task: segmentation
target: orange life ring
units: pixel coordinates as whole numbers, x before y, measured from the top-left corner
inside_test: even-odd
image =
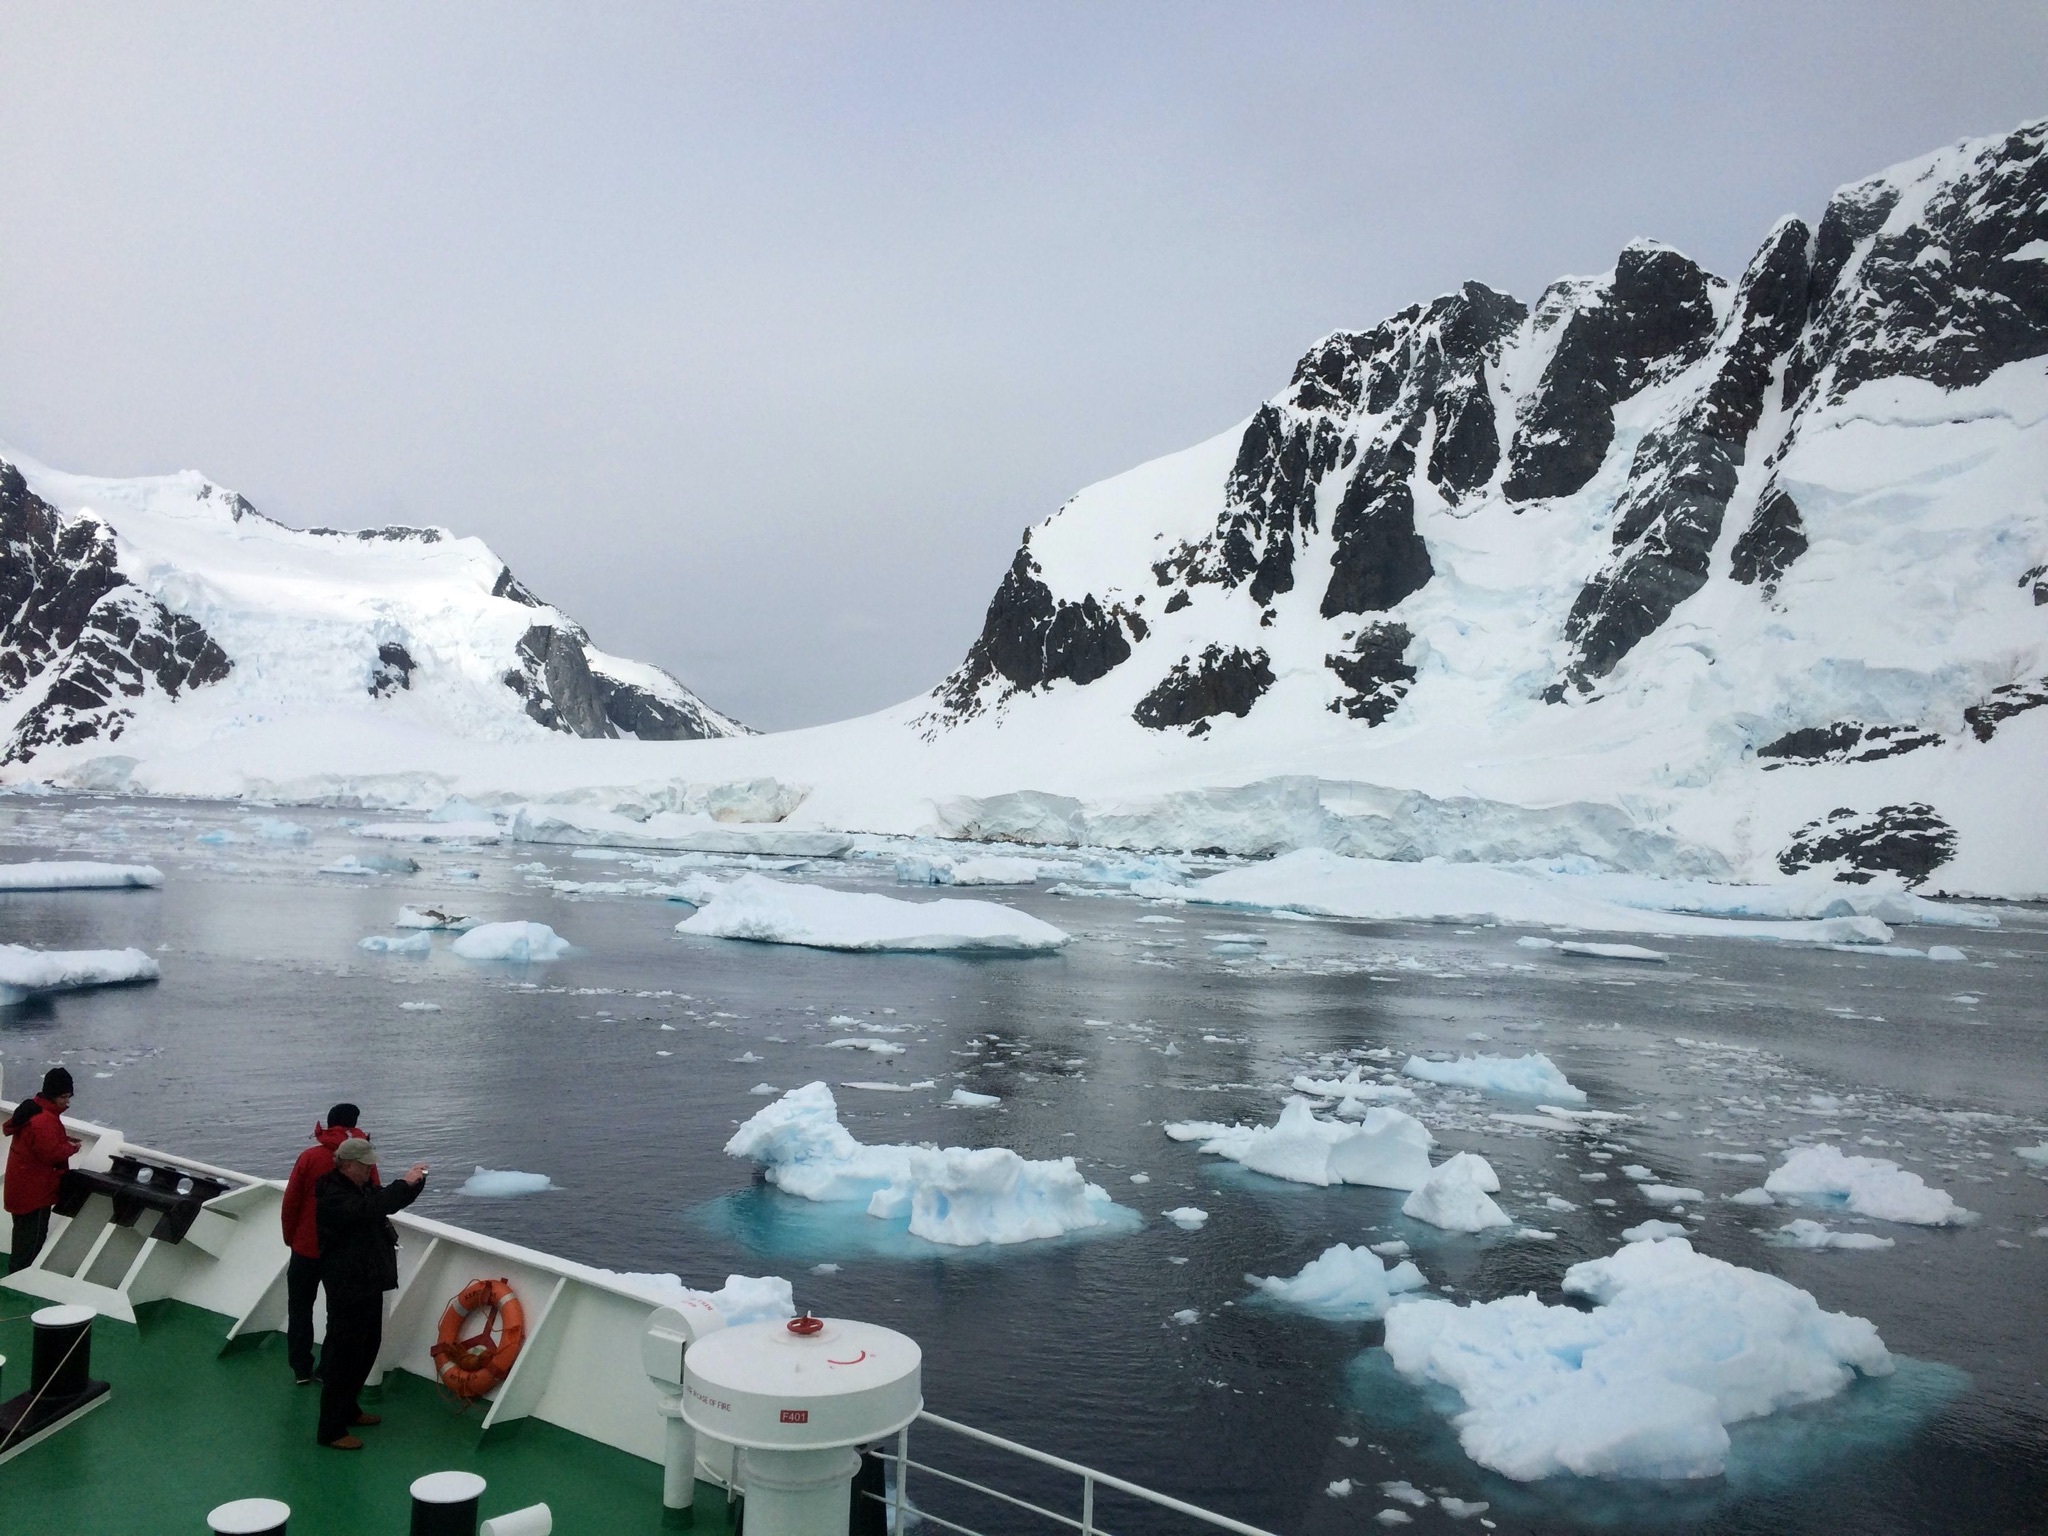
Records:
[[[440,1320],[437,1342],[430,1350],[440,1383],[459,1398],[471,1400],[505,1381],[524,1343],[523,1309],[508,1280],[501,1278],[473,1280],[449,1303]],[[481,1313],[481,1319],[473,1331],[465,1332],[465,1326]]]

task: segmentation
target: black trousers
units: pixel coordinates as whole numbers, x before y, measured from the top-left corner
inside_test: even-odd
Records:
[[[313,1306],[321,1281],[321,1264],[319,1259],[302,1256],[295,1252],[290,1257],[287,1273],[288,1324],[287,1328],[288,1360],[296,1378],[305,1378],[313,1375],[315,1363],[313,1343]]]
[[[47,1239],[53,1205],[13,1216],[8,1274],[27,1268],[36,1258]]]
[[[381,1345],[383,1303],[381,1294],[337,1296],[330,1287],[327,1299],[327,1325],[321,1360],[322,1382],[319,1425],[316,1440],[324,1446],[348,1434],[360,1410],[358,1396],[375,1364]]]

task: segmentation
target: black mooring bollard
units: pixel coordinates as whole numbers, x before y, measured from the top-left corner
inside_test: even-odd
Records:
[[[91,1329],[96,1313],[90,1306],[52,1305],[32,1312],[33,1337],[31,1391],[49,1398],[69,1398],[84,1392],[89,1380]]]
[[[488,1485],[480,1475],[462,1471],[444,1471],[421,1476],[410,1485],[411,1513],[410,1536],[477,1536],[480,1499]]]
[[[208,1530],[216,1536],[286,1536],[290,1510],[288,1505],[278,1500],[258,1497],[238,1500],[216,1507],[207,1516]]]

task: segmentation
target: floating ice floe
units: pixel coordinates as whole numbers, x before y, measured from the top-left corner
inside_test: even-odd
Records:
[[[1868,1233],[1836,1231],[1821,1223],[1800,1217],[1780,1227],[1771,1236],[1770,1240],[1780,1245],[1812,1250],[1834,1249],[1845,1250],[1872,1250],[1889,1249],[1895,1246],[1894,1240]]]
[[[2048,1167],[2048,1142],[2029,1147],[2020,1147],[2014,1149],[2016,1155],[2022,1159],[2038,1166]]]
[[[1246,1282],[1271,1301],[1326,1318],[1350,1321],[1375,1321],[1384,1317],[1399,1294],[1420,1290],[1427,1282],[1413,1262],[1401,1261],[1390,1268],[1366,1246],[1352,1247],[1338,1242],[1290,1277],[1264,1277],[1246,1274]]]
[[[1771,1196],[1795,1198],[1809,1203],[1841,1206],[1858,1215],[1904,1224],[1925,1225],[1955,1225],[1971,1219],[1971,1213],[1960,1207],[1946,1191],[1927,1185],[1921,1177],[1888,1160],[1843,1154],[1838,1147],[1823,1144],[1795,1149],[1766,1179],[1763,1188]]]
[[[37,994],[158,980],[160,975],[159,963],[141,949],[60,951],[48,951],[10,944],[0,944],[0,1005],[18,1004]]]
[[[1516,1224],[1490,1197],[1500,1189],[1499,1178],[1485,1158],[1473,1153],[1458,1153],[1433,1169],[1425,1180],[1411,1192],[1401,1208],[1404,1215],[1449,1231],[1470,1233],[1497,1227],[1511,1227]]]
[[[1163,1217],[1182,1230],[1190,1232],[1200,1230],[1209,1221],[1209,1213],[1201,1208],[1190,1206],[1184,1206],[1162,1212]]]
[[[859,1050],[879,1055],[905,1055],[906,1047],[879,1039],[864,1037],[838,1039],[828,1042],[826,1048]]]
[[[1413,1091],[1401,1085],[1363,1081],[1360,1068],[1353,1067],[1342,1079],[1319,1079],[1303,1074],[1293,1080],[1292,1086],[1297,1093],[1338,1100],[1336,1114],[1353,1117],[1363,1114],[1366,1104],[1383,1101],[1412,1101],[1416,1096]]]
[[[1188,1121],[1166,1123],[1164,1132],[1175,1141],[1200,1143],[1197,1151],[1225,1158],[1269,1176],[1312,1185],[1354,1184],[1412,1191],[1430,1176],[1428,1153],[1435,1140],[1419,1121],[1397,1109],[1370,1107],[1358,1123],[1341,1123],[1316,1117],[1306,1099],[1290,1095],[1273,1127]]]
[[[756,1322],[779,1322],[794,1316],[793,1287],[787,1279],[774,1276],[755,1277],[729,1275],[723,1288],[709,1292],[685,1286],[674,1273],[643,1273],[596,1270],[596,1274],[633,1289],[658,1305],[673,1305],[682,1297],[711,1303],[727,1327]]]
[[[358,948],[370,952],[408,955],[425,955],[431,952],[431,941],[427,932],[417,932],[402,938],[395,938],[384,935],[372,935],[359,940]]]
[[[1411,1056],[1403,1068],[1404,1075],[1428,1082],[1575,1106],[1586,1104],[1587,1095],[1571,1083],[1545,1054],[1535,1053],[1517,1058],[1492,1055],[1462,1056],[1455,1061],[1441,1062]]]
[[[559,1189],[547,1175],[506,1170],[491,1170],[477,1165],[473,1173],[457,1191],[460,1195],[484,1198],[508,1198]]]
[[[36,891],[73,889],[160,888],[164,883],[163,873],[153,866],[116,864],[90,861],[29,861],[0,865],[0,891]]]
[[[1651,1219],[1622,1231],[1621,1236],[1625,1242],[1632,1243],[1659,1240],[1665,1238],[1690,1236],[1689,1231],[1683,1224],[1656,1219]]]
[[[493,819],[470,821],[439,821],[370,823],[355,828],[355,835],[371,839],[429,844],[456,842],[494,844],[500,840],[503,831]]]
[[[1542,1304],[1532,1293],[1464,1306],[1422,1298],[1389,1311],[1385,1347],[1396,1370],[1413,1382],[1452,1388],[1464,1403],[1451,1420],[1468,1457],[1523,1482],[1554,1475],[1698,1478],[1720,1474],[1730,1445],[1725,1425],[1834,1396],[1858,1376],[1889,1376],[1894,1361],[1869,1320],[1822,1310],[1810,1294],[1779,1279],[1696,1253],[1682,1237],[1631,1244],[1611,1256],[1575,1265],[1565,1274],[1564,1291],[1595,1303],[1591,1310]]]
[[[1887,922],[1944,923],[1996,928],[1996,915],[1924,900],[1904,891],[1900,883],[1849,888],[1821,878],[1790,881],[1782,886],[1746,886],[1608,873],[1565,860],[1501,865],[1426,860],[1411,862],[1347,857],[1318,848],[1307,848],[1157,893],[1142,881],[1133,890],[1193,903],[1380,921],[1404,920],[1547,927],[1660,935],[1764,939],[1816,944],[1887,944],[1893,938]]]
[[[967,1149],[861,1143],[840,1124],[833,1094],[824,1082],[815,1082],[789,1092],[745,1122],[726,1144],[726,1154],[760,1163],[770,1183],[792,1195],[819,1202],[863,1201],[869,1215],[883,1219],[908,1218],[909,1232],[928,1241],[960,1247],[1021,1242],[1106,1226],[1119,1211],[1103,1189],[1083,1179],[1071,1157],[1029,1161],[1008,1148]]]
[[[459,932],[478,926],[480,920],[470,916],[452,913],[437,907],[416,908],[408,905],[400,908],[393,926],[404,929],[437,930]]]
[[[482,924],[462,933],[450,946],[452,953],[469,960],[521,963],[551,961],[566,953],[572,946],[548,925],[536,922],[513,921]]]
[[[772,880],[748,873],[714,891],[696,913],[676,925],[678,933],[853,951],[938,951],[1045,952],[1069,943],[1069,934],[1030,915],[994,903],[949,899],[914,903],[880,895]]]
[[[1574,957],[1602,958],[1651,963],[1666,963],[1670,957],[1664,952],[1633,945],[1566,940],[1555,940],[1532,936],[1525,936],[1517,940],[1518,947],[1553,950]]]
[[[955,1088],[947,1102],[954,1107],[967,1108],[983,1108],[999,1106],[1002,1101],[998,1095],[976,1093],[964,1088]]]
[[[397,855],[373,855],[363,856],[350,854],[342,856],[330,864],[319,866],[317,873],[357,877],[369,877],[387,874],[407,874],[416,872],[420,866],[409,857]]]
[[[250,825],[259,839],[272,842],[295,843],[310,841],[313,835],[311,829],[301,824],[278,818],[259,818]]]
[[[1016,856],[982,855],[963,858],[913,854],[896,860],[895,872],[898,883],[967,886],[1034,885],[1040,877],[1041,861]]]

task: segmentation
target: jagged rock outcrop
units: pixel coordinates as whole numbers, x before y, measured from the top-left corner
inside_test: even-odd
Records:
[[[1879,873],[1897,874],[1910,885],[1919,885],[1956,854],[1956,832],[1929,804],[1914,802],[1862,813],[1843,807],[1801,828],[1777,862],[1781,871],[1789,875],[1810,868],[1833,867],[1836,879],[1849,883],[1866,883]]]
[[[1867,725],[1852,720],[1805,728],[1789,731],[1757,749],[1756,756],[1764,761],[1765,770],[1796,764],[1832,762],[1872,762],[1943,743],[1944,738],[1937,733],[1906,725]]]
[[[1376,727],[1391,715],[1416,678],[1418,670],[1403,659],[1414,637],[1406,625],[1389,622],[1366,626],[1356,633],[1350,650],[1325,656],[1325,664],[1351,692],[1330,703],[1329,709]]]
[[[1132,641],[1146,638],[1147,624],[1133,609],[1099,602],[1091,593],[1074,602],[1057,599],[1041,578],[1026,538],[986,612],[983,628],[963,666],[936,690],[942,718],[958,720],[981,709],[989,685],[999,679],[997,699],[1064,680],[1085,685],[1101,677],[1130,657]]]
[[[1226,713],[1242,718],[1275,680],[1266,651],[1210,645],[1196,658],[1183,657],[1135,707],[1132,718],[1153,731],[1191,726],[1190,735],[1204,734],[1212,717]]]
[[[135,712],[133,706],[152,686],[170,698],[227,677],[233,663],[199,623],[137,590],[119,571],[115,538],[108,526],[91,519],[68,520],[30,489],[16,465],[0,461],[0,601],[7,613],[0,627],[0,700],[12,699],[38,684],[42,694],[18,719],[0,754],[0,763],[28,762],[42,746],[117,739]]]
[[[1580,491],[1598,470],[1614,438],[1613,407],[1649,384],[1676,372],[1703,354],[1716,326],[1712,290],[1719,283],[1677,250],[1641,240],[1625,248],[1609,281],[1568,279],[1553,285],[1539,300],[1532,322],[1536,337],[1555,331],[1555,346],[1535,390],[1520,406],[1503,493],[1510,502],[1564,496]]]

